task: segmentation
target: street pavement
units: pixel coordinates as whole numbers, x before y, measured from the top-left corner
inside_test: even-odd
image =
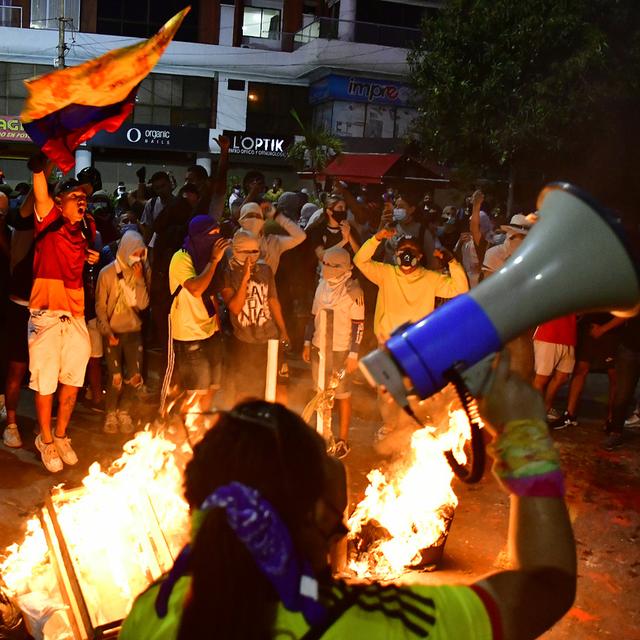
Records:
[[[640,429],[627,430],[625,446],[614,452],[605,452],[600,447],[606,400],[606,375],[592,374],[588,379],[578,425],[552,434],[560,449],[568,487],[567,499],[577,542],[579,571],[577,600],[568,615],[543,637],[553,640],[588,640],[608,637],[627,640],[640,639]],[[42,466],[33,445],[34,411],[31,392],[25,391],[21,398],[20,426],[25,448],[14,451],[0,445],[0,549],[20,540],[26,521],[42,504],[46,491],[63,482],[71,486],[78,485],[92,462],[97,461],[105,467],[118,456],[127,436],[102,434],[102,416],[78,405],[69,431],[80,460],[79,464],[56,475],[49,474]],[[509,498],[500,489],[490,473],[477,485],[454,484],[459,502],[442,561],[435,572],[406,575],[406,581],[468,583],[487,573],[507,567],[506,542]],[[373,450],[373,436],[379,425],[374,392],[362,385],[355,385],[354,412],[350,439],[352,451],[345,460],[348,471],[352,507],[359,501],[367,484],[366,475],[371,469],[384,463]],[[290,408],[300,411],[311,395],[309,376],[293,368],[287,396]],[[144,420],[153,420],[155,413],[153,403],[138,403],[137,409]],[[563,397],[558,397],[557,407],[562,408]]]

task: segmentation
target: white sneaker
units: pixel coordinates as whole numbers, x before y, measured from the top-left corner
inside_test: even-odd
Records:
[[[75,465],[78,461],[77,455],[71,446],[71,442],[69,438],[65,436],[60,438],[54,435],[54,444],[62,461],[68,465]]]
[[[5,429],[3,435],[3,441],[6,446],[12,448],[18,448],[22,447],[22,442],[20,434],[18,428],[16,424],[9,424]]]
[[[43,464],[47,470],[53,473],[57,473],[63,469],[63,462],[54,443],[47,444],[43,442],[40,435],[38,435],[35,440],[36,448],[40,451]]]
[[[103,427],[103,431],[108,434],[114,434],[118,432],[118,418],[116,412],[112,410],[112,412],[107,413]]]
[[[635,412],[624,422],[624,426],[628,428],[635,428],[640,427],[640,415],[636,412]]]
[[[126,434],[132,433],[134,430],[134,425],[132,419],[128,411],[119,410],[117,414],[117,417],[120,430],[121,433]]]

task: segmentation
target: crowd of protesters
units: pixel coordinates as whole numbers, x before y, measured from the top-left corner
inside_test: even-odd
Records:
[[[343,372],[335,392],[340,428],[332,451],[339,458],[348,454],[352,383],[360,356],[385,341],[398,326],[421,319],[444,301],[493,276],[522,242],[536,220],[535,213],[503,218],[497,205],[491,212],[479,190],[466,198],[463,206],[436,207],[430,195],[389,188],[383,192],[336,183],[329,192],[310,195],[308,190],[284,191],[279,179],[268,188],[260,171],[248,171],[242,182],[227,188],[228,139],[220,137],[220,160],[214,176],[197,164],[188,168],[180,188],[171,174],[161,171],[147,177],[144,166],[137,171],[138,184],[131,192],[121,183],[112,195],[103,190],[99,172],[91,167],[54,184],[49,181],[53,166],[42,156],[31,157],[32,184],[0,185],[0,305],[6,339],[0,377],[4,419],[3,444],[19,448],[25,436],[16,415],[21,388],[26,379],[34,392],[38,427],[35,443],[45,467],[53,473],[78,461],[66,432],[80,388],[92,410],[103,412],[105,433],[130,433],[137,427],[131,408],[136,396],[155,397],[162,407],[182,394],[201,405],[231,406],[242,399],[264,396],[268,340],[279,339],[285,357],[310,363],[313,379],[318,382],[318,350],[322,343],[320,313],[333,310],[332,360],[334,368]],[[509,344],[513,365],[544,394],[550,426],[557,429],[576,424],[579,399],[589,370],[607,370],[610,385],[606,449],[623,443],[623,426],[640,426],[638,412],[629,413],[640,371],[637,319],[625,321],[603,314],[555,319]],[[386,403],[380,403],[382,425],[376,437],[383,440],[403,417]],[[558,388],[570,382],[566,411],[556,412],[553,406]]]

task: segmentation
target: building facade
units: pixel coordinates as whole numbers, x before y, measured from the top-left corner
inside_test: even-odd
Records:
[[[190,13],[152,74],[141,84],[132,116],[115,134],[99,133],[76,153],[76,171],[93,162],[101,171],[108,186],[122,180],[130,184],[141,161],[152,170],[163,167],[178,172],[194,161],[210,169],[217,152],[216,137],[222,132],[232,137],[231,172],[239,174],[251,167],[293,179],[294,173],[286,158],[286,149],[299,131],[289,111],[295,109],[303,121],[324,128],[342,139],[346,151],[375,152],[401,151],[415,111],[408,83],[406,57],[409,45],[420,37],[419,21],[426,12],[436,10],[440,2],[427,0],[258,0],[193,0]],[[26,92],[22,80],[51,71],[57,54],[60,0],[0,0],[0,161],[8,178],[24,179],[24,160],[33,149],[18,120]],[[66,65],[74,65],[150,35],[185,5],[183,0],[64,0]]]

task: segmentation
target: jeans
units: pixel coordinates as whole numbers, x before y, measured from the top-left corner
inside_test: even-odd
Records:
[[[625,420],[629,406],[633,400],[636,386],[640,377],[640,352],[632,350],[621,344],[618,348],[615,359],[615,367],[617,384],[612,413],[612,418],[609,431],[613,432],[622,433]]]
[[[141,368],[143,355],[142,336],[140,332],[115,334],[119,341],[115,346],[110,345],[107,338],[104,342],[105,357],[108,373],[108,381],[105,402],[107,412],[112,412],[119,408],[124,411],[128,410],[137,390],[142,384]]]

